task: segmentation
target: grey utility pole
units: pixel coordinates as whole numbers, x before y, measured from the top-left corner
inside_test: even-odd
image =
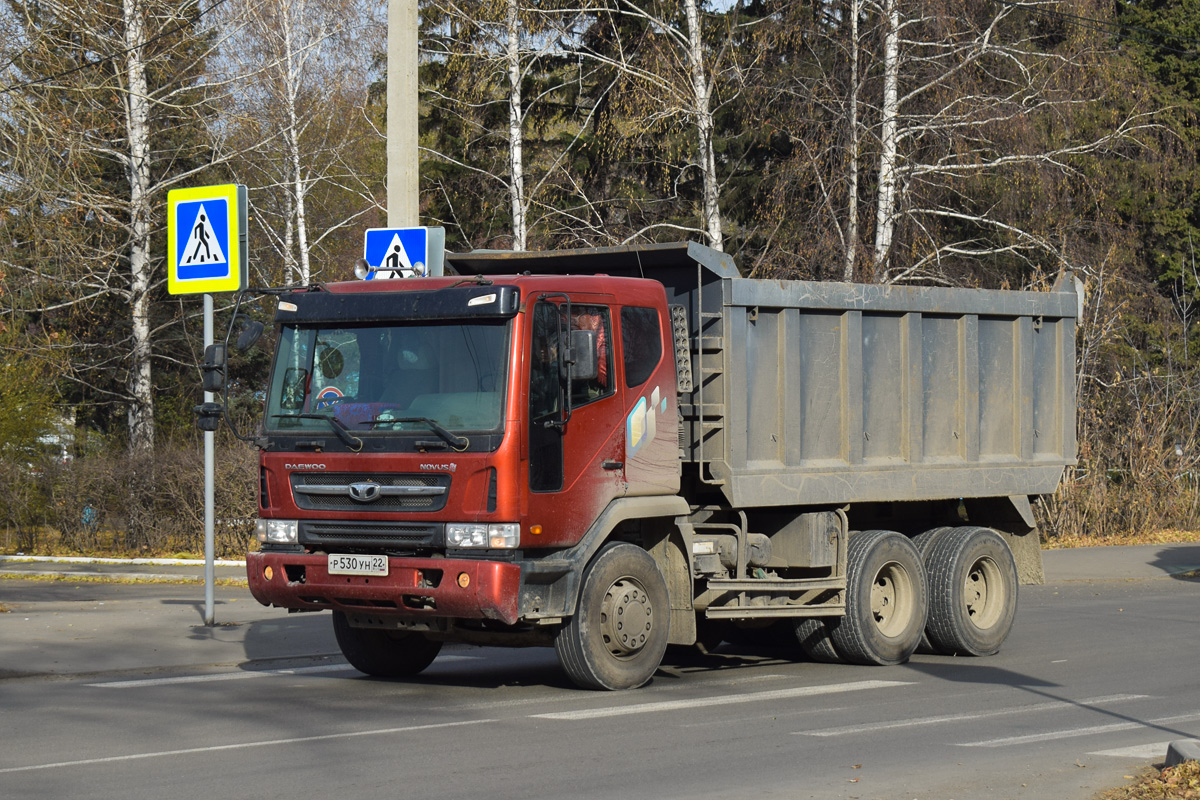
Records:
[[[418,90],[418,0],[388,0],[387,119],[387,223],[389,228],[411,227],[419,224]]]

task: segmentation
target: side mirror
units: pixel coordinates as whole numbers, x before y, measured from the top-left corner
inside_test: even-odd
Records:
[[[265,326],[263,322],[255,320],[244,320],[244,326],[236,341],[236,346],[239,351],[245,352],[255,345],[263,333]]]
[[[225,387],[226,356],[226,349],[224,343],[215,343],[206,347],[202,369],[202,385],[205,392],[219,392]]]
[[[566,359],[568,363],[572,365],[571,372],[572,380],[593,380],[597,378],[599,362],[597,332],[593,330],[577,329],[571,331],[571,347]]]

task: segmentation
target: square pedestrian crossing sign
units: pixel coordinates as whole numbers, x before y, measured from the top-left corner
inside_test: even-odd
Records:
[[[245,186],[233,184],[172,190],[168,194],[168,234],[167,238],[168,288],[170,294],[196,294],[238,291],[248,286],[246,262],[248,214]]]

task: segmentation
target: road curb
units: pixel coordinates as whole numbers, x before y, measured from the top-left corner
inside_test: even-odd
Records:
[[[1165,762],[1166,767],[1176,766],[1187,761],[1200,761],[1200,739],[1180,739],[1171,742],[1168,747]]]

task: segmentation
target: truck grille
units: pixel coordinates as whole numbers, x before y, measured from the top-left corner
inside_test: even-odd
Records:
[[[410,550],[437,547],[444,545],[444,525],[439,523],[413,523],[380,521],[362,522],[308,520],[299,522],[299,543],[313,549],[348,548],[364,548],[394,550]]]
[[[451,476],[443,474],[410,474],[314,473],[305,472],[291,474],[292,493],[298,508],[308,510],[359,511],[439,511],[446,505],[451,480]]]

